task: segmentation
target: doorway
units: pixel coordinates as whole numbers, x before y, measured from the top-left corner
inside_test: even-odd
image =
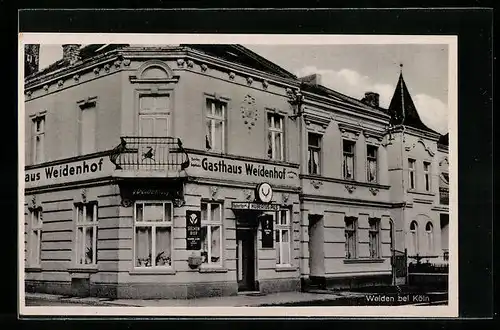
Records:
[[[309,215],[309,222],[308,226],[309,238],[308,246],[309,252],[309,262],[310,276],[320,276],[324,275],[324,230],[323,217],[320,215]]]
[[[255,231],[250,229],[238,229],[236,233],[237,247],[237,265],[238,287],[238,291],[252,291],[256,290],[255,275],[256,263],[255,258],[256,254],[255,247]]]

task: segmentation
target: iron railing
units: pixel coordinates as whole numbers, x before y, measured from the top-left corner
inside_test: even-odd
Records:
[[[188,155],[182,146],[182,142],[179,138],[169,137],[141,137],[127,136],[121,138],[121,142],[118,146],[114,148],[110,156],[110,160],[115,165],[117,170],[139,170],[162,171],[181,171],[189,166],[189,159]]]

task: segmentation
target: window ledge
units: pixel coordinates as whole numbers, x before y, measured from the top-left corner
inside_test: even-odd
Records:
[[[145,268],[143,269],[139,268],[135,268],[128,273],[131,275],[175,275],[176,273],[175,269],[169,268],[164,269],[158,268]]]
[[[386,260],[384,259],[378,258],[380,259],[363,258],[360,258],[356,259],[344,259],[344,263],[346,264],[350,264],[367,263],[382,263]]]
[[[42,272],[42,270],[41,266],[37,265],[33,266],[29,266],[25,267],[25,272]]]
[[[213,267],[207,266],[205,267],[200,267],[199,270],[200,273],[227,273],[228,271],[228,269],[223,267],[211,266]]]
[[[425,191],[421,191],[414,189],[407,189],[408,194],[409,193],[421,195],[431,196],[435,196],[436,194],[431,192]]]
[[[276,272],[292,272],[297,271],[297,267],[289,265],[285,265],[281,266],[282,265],[276,265],[276,269],[275,267]]]
[[[73,266],[69,268],[68,267],[68,272],[73,273],[94,273],[98,272],[98,270],[97,265],[92,265],[88,266],[82,265],[76,265],[78,266]]]

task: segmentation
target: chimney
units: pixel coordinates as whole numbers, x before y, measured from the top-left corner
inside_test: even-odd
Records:
[[[312,74],[307,76],[299,78],[302,82],[307,83],[313,85],[321,85],[321,75],[317,74]]]
[[[366,104],[373,107],[379,107],[379,94],[374,92],[366,92],[364,97],[361,101]]]
[[[70,66],[78,61],[80,56],[79,57],[80,44],[64,44],[63,46],[62,44],[63,52],[63,60],[64,60],[70,63]]]
[[[30,76],[30,75],[39,71],[39,59],[40,45],[38,44],[29,44],[25,45],[25,52],[24,56],[25,58],[25,62],[24,71],[25,77]]]

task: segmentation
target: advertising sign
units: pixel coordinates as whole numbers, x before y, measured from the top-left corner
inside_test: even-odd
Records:
[[[263,215],[265,216],[261,216],[262,238],[262,248],[273,248],[274,246],[273,231],[274,231],[273,224],[273,219],[272,215]]]
[[[235,210],[248,210],[269,211],[279,211],[282,207],[278,204],[269,204],[250,202],[232,202],[232,209]]]
[[[201,250],[201,211],[186,210],[186,242],[187,250]]]

